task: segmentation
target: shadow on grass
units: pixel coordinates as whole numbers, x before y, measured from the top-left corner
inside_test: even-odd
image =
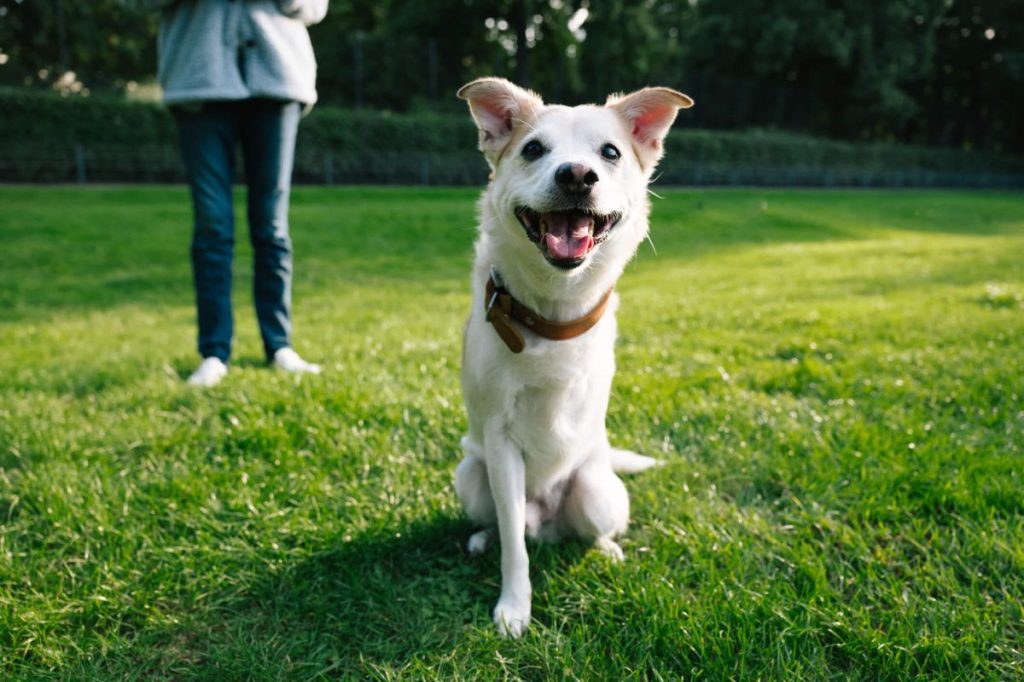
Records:
[[[472,528],[466,521],[441,516],[433,520],[417,522],[398,531],[381,529],[353,539],[334,538],[307,558],[266,574],[229,607],[209,612],[186,633],[180,631],[161,637],[165,656],[173,646],[177,651],[172,660],[162,658],[153,671],[177,670],[213,680],[238,675],[298,676],[303,679],[323,674],[362,677],[381,670],[398,671],[416,659],[456,650],[463,639],[497,637],[489,616],[500,591],[500,553],[495,545],[480,557],[469,557],[464,547]],[[530,544],[531,570],[537,591],[548,578],[561,574],[586,553],[586,546],[571,542],[555,546]]]

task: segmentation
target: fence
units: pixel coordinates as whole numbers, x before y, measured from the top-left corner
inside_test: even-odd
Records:
[[[670,151],[658,170],[658,184],[665,186],[785,186],[812,187],[932,187],[1024,188],[1024,173],[1007,170],[940,170],[889,164],[851,163],[847,160],[783,163],[773,159],[740,161],[694,161],[674,159]],[[179,153],[174,145],[44,144],[0,142],[0,182],[63,183],[178,183],[184,180]],[[487,166],[476,151],[441,152],[352,150],[347,152],[308,146],[297,149],[293,179],[299,184],[379,184],[477,186],[487,181]]]
[[[175,183],[185,181],[178,149],[170,145],[92,145],[80,144],[60,145],[0,144],[0,182],[59,183]],[[417,152],[341,153],[299,148],[295,157],[294,182],[302,184],[325,184],[477,185],[487,178],[486,165],[477,153],[453,153],[449,154]],[[240,161],[236,164],[240,179],[242,165]]]
[[[907,187],[1024,187],[1024,158],[999,153],[872,142],[855,143],[771,130],[724,131],[685,127],[683,120],[665,139],[666,155],[658,171],[660,185],[721,185]],[[181,182],[183,177],[173,118],[167,110],[151,103],[133,102],[112,96],[62,97],[29,89],[0,88],[0,182]],[[343,109],[318,105],[299,127],[295,173],[295,182],[313,184],[481,185],[487,177],[487,166],[475,148],[476,131],[468,115],[430,112],[399,113]]]

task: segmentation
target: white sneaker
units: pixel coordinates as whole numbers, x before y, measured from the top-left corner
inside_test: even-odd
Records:
[[[213,386],[221,381],[228,371],[227,367],[219,358],[211,356],[204,359],[197,369],[191,374],[187,381],[188,385],[207,387]]]
[[[285,347],[277,350],[274,354],[273,363],[276,368],[283,371],[300,374],[303,373],[318,374],[322,371],[319,365],[308,362],[302,358],[290,347]]]

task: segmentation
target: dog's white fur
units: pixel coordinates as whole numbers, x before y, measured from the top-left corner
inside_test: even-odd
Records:
[[[480,229],[472,280],[474,301],[465,334],[462,379],[470,429],[462,442],[465,456],[455,471],[455,489],[469,517],[485,528],[469,538],[470,553],[484,552],[496,524],[500,538],[502,589],[493,617],[502,634],[519,637],[530,622],[531,596],[525,535],[551,541],[574,534],[590,541],[615,560],[624,556],[614,538],[626,529],[629,516],[629,495],[615,471],[638,471],[655,464],[656,460],[610,447],[604,426],[613,373],[618,296],[613,293],[606,313],[593,328],[572,340],[546,340],[519,326],[528,344],[521,354],[512,354],[485,318],[484,287],[493,267],[517,299],[548,319],[571,320],[588,313],[614,285],[648,231],[648,183],[662,150],[661,143],[679,109],[693,105],[687,96],[666,88],[647,88],[626,96],[611,96],[605,106],[546,106],[537,95],[500,78],[485,78],[465,85],[458,95],[467,100],[480,132],[480,147],[492,169],[492,178],[479,203]],[[593,213],[623,215],[606,240],[587,254],[583,263],[574,269],[561,269],[548,262],[514,215],[520,205],[539,211],[563,209],[567,200],[553,179],[556,169],[567,162],[595,170],[599,178],[586,200]],[[533,161],[522,156],[523,144],[538,139],[548,151]],[[622,153],[616,161],[602,157],[602,148],[610,142]]]

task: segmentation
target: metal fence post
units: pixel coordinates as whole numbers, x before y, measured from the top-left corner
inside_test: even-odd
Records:
[[[420,170],[420,184],[426,186],[430,186],[430,159],[425,155],[421,157]]]
[[[87,180],[86,171],[85,151],[82,145],[76,143],[74,147],[75,167],[76,167],[77,181],[80,184],[86,184]]]
[[[327,152],[323,161],[323,167],[324,183],[329,186],[334,184],[334,170],[333,157],[332,153]]]

